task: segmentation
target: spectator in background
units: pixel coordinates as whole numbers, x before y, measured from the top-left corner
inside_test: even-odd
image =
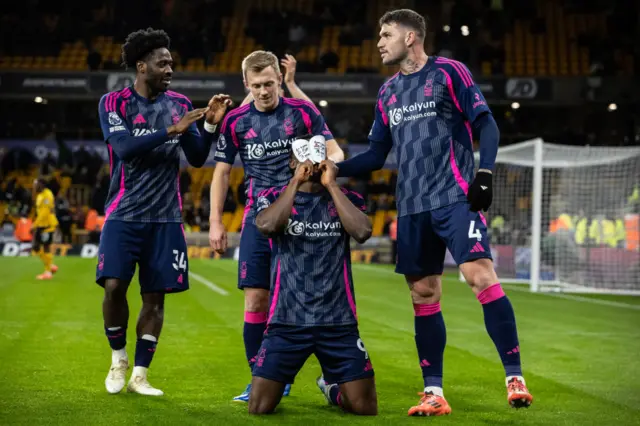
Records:
[[[57,218],[58,218],[60,230],[62,235],[62,243],[71,244],[72,240],[71,229],[72,229],[73,219],[71,212],[70,206],[68,200],[64,197],[58,197],[56,200],[56,209],[55,209]]]
[[[87,65],[90,71],[96,71],[100,69],[102,62],[102,56],[98,51],[93,48],[92,48],[87,55]]]

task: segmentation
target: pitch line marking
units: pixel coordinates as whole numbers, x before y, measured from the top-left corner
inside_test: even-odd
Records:
[[[203,284],[210,289],[215,292],[221,295],[227,296],[229,293],[212,282],[201,276],[191,271],[189,271],[189,276]]]

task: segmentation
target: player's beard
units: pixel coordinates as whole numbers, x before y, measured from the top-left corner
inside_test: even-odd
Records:
[[[407,57],[407,53],[401,54],[400,54],[395,57],[390,58],[389,56],[389,52],[387,52],[387,57],[386,59],[382,61],[384,66],[393,66],[398,65]]]

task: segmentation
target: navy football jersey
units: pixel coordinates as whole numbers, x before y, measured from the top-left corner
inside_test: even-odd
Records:
[[[144,154],[125,162],[119,158],[109,144],[110,170],[111,180],[105,206],[105,219],[135,222],[163,223],[172,222],[182,222],[182,204],[179,190],[180,158],[180,136],[168,140],[163,144]],[[186,112],[194,108],[186,96],[170,91],[160,94],[155,100],[151,101],[141,96],[131,86],[120,91],[108,93],[101,98],[99,105],[99,116],[104,138],[108,145],[110,137],[124,134],[140,137],[168,127],[178,122]],[[199,132],[194,122],[188,131],[199,138]]]
[[[403,216],[428,211],[465,200],[468,187],[474,176],[474,162],[471,124],[481,114],[491,112],[484,97],[474,82],[471,74],[465,65],[459,62],[436,56],[430,56],[425,66],[417,72],[407,75],[397,73],[386,82],[379,91],[375,111],[375,119],[369,137],[370,142],[394,146],[398,167],[397,191],[396,195],[398,215]]]
[[[286,228],[281,234],[272,237],[273,245],[272,258],[270,304],[268,323],[304,326],[348,325],[357,323],[355,298],[351,270],[350,237],[343,227],[330,194],[324,190],[317,193],[298,192],[295,197],[294,205]],[[256,203],[256,212],[260,212],[272,204],[286,187],[268,189],[260,193]],[[359,194],[343,189],[348,198],[361,210],[365,211],[365,201]]]
[[[246,197],[245,218],[255,219],[254,202],[258,193],[268,188],[285,186],[293,176],[289,164],[292,142],[301,137],[311,135],[322,135],[327,140],[334,139],[323,117],[317,108],[308,101],[290,98],[280,98],[278,106],[272,111],[266,112],[258,111],[252,102],[236,109],[227,114],[222,124],[215,154],[215,159],[232,165],[238,153],[244,166],[244,174]]]

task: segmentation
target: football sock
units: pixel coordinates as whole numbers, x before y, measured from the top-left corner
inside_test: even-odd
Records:
[[[338,385],[334,385],[330,387],[329,391],[329,395],[331,403],[331,404],[341,406],[342,404],[342,395],[340,391],[340,386]]]
[[[251,369],[256,360],[257,355],[262,343],[264,333],[266,329],[267,319],[267,312],[245,312],[245,317],[243,335],[246,358]]]
[[[126,344],[126,327],[110,327],[105,329],[105,333],[108,339],[109,345],[113,351],[124,349]]]
[[[435,394],[442,394],[443,372],[443,356],[446,343],[446,330],[444,321],[439,302],[432,304],[414,304],[415,322],[415,340],[424,382],[425,392],[427,387]]]
[[[45,266],[45,271],[51,271],[51,266],[53,262],[53,254],[51,253],[43,253],[42,258],[43,261]]]
[[[485,325],[489,335],[493,341],[503,364],[507,376],[522,376],[519,344],[516,324],[514,312],[511,304],[504,292],[499,282],[487,288],[478,294],[477,297],[483,307]]]
[[[135,355],[135,367],[141,367],[148,368],[153,358],[154,354],[156,350],[157,342],[157,338],[153,336],[148,334],[144,334],[141,338],[137,339]]]

